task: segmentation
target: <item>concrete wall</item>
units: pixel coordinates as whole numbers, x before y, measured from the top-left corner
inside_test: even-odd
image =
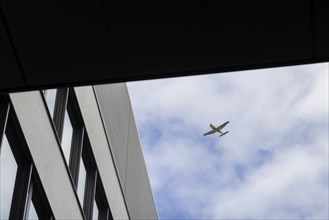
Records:
[[[106,130],[106,132],[114,158],[115,163],[128,209],[131,219],[157,219],[158,217],[145,164],[145,161],[142,152],[140,141],[133,113],[127,88],[125,83],[106,85],[94,86],[95,91],[100,110]]]

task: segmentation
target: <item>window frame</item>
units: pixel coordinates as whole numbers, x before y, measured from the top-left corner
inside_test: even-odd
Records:
[[[84,201],[83,208],[87,219],[92,219],[93,215],[93,211],[95,210],[94,203],[95,200],[98,210],[98,220],[113,220],[112,214],[108,204],[102,182],[98,170],[95,159],[93,154],[91,146],[87,132],[84,137],[84,142],[82,156],[86,169],[87,174],[86,177],[86,181],[84,197]]]
[[[78,105],[77,99],[74,91],[73,88],[70,88],[69,91],[67,103],[67,106],[66,106],[68,114],[70,118],[73,130],[72,137],[70,153],[69,162],[69,167],[75,187],[77,187],[78,181],[80,164],[83,148],[83,141],[85,134],[85,130],[79,106]],[[64,125],[64,120],[63,123]]]
[[[68,98],[69,90],[68,88],[61,88],[57,89],[55,101],[54,111],[52,119],[55,127],[57,129],[55,129],[61,144],[63,130],[64,124],[65,114],[67,103]],[[47,109],[49,114],[51,115],[48,108]]]
[[[86,175],[83,204],[83,209],[87,220],[88,219],[92,219],[93,215],[94,207],[94,202],[96,194],[96,183],[98,174],[97,171],[96,163],[93,155],[88,137],[85,135],[84,137],[82,154],[81,156],[86,169]]]
[[[113,217],[106,197],[104,188],[100,176],[98,175],[97,179],[96,188],[96,192],[95,199],[99,214],[98,215],[98,220],[113,220]]]
[[[50,219],[50,220],[54,219],[53,214],[46,210],[51,210],[50,205],[45,195],[47,195],[46,194],[42,185],[40,178],[35,169],[34,168],[34,172],[32,174],[32,182],[31,187],[32,185],[33,189],[31,200],[29,203],[33,202],[35,209],[38,215],[39,219]]]

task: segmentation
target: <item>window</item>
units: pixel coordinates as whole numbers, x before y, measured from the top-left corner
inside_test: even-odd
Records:
[[[81,158],[79,174],[77,189],[78,196],[81,204],[83,204],[84,198],[85,187],[86,179],[86,169],[83,161],[82,158]]]
[[[53,118],[54,114],[55,106],[56,97],[57,93],[57,89],[51,89],[47,90],[42,91],[44,92],[44,96],[46,101],[49,112],[52,118]]]
[[[33,172],[32,177],[32,181],[30,190],[31,196],[29,201],[30,201],[33,206],[32,205],[33,210],[32,211],[30,206],[30,211],[29,216],[33,217],[33,219],[35,215],[40,219],[52,219],[52,217],[49,212],[50,208],[49,204],[45,196],[45,193],[41,184],[39,177],[36,172]],[[35,214],[33,213],[34,211],[35,210]]]
[[[1,219],[23,219],[35,216],[42,217],[42,219],[52,219],[53,215],[36,171],[34,170],[31,156],[17,119],[14,113],[10,108],[8,97],[4,97],[0,96],[0,143],[1,179],[1,205],[0,207]],[[37,208],[42,206],[42,210]],[[39,197],[39,199],[33,199]]]
[[[85,134],[83,143],[82,158],[81,167],[86,170],[85,178],[85,182],[83,200],[83,208],[85,215],[87,219],[95,219],[106,220],[113,219],[107,201],[101,180],[99,176],[94,157],[87,134]]]
[[[67,110],[65,110],[64,121],[63,132],[62,137],[61,144],[65,158],[67,162],[68,164],[69,162],[70,154],[72,141],[73,131],[73,129],[70,117],[69,116]]]
[[[112,217],[104,192],[101,180],[98,176],[98,173],[95,161],[91,148],[88,136],[85,132],[84,124],[75,94],[73,88],[68,89],[57,89],[56,96],[54,91],[50,92],[50,97],[56,97],[55,101],[53,100],[50,102],[46,96],[48,91],[44,92],[45,102],[48,106],[48,109],[51,116],[51,109],[54,109],[53,120],[56,132],[61,144],[61,149],[71,175],[72,181],[75,187],[78,198],[86,219],[112,219]],[[55,103],[53,107],[49,106],[53,103]]]
[[[82,140],[84,132],[84,129],[81,116],[73,89],[74,88],[60,88],[62,89],[46,90],[43,92],[45,101],[50,115],[51,115],[51,109],[54,109],[52,118],[56,133],[60,143],[62,152],[65,160],[70,172],[75,187],[77,187],[78,181],[78,177],[80,165],[80,161],[82,148]]]
[[[96,183],[97,173],[96,164],[94,158],[87,135],[84,136],[83,147],[82,156],[81,158],[83,162],[80,164],[82,168],[82,170],[85,169],[85,184],[83,195],[83,209],[85,213],[87,219],[92,219],[94,207],[94,203],[96,190]]]
[[[93,220],[97,220],[99,217],[99,212],[97,204],[95,200],[94,201],[93,207],[94,206],[92,218]]]
[[[10,207],[11,203],[7,202],[12,200],[13,193],[15,181],[17,171],[17,167],[18,167],[10,147],[7,138],[5,134],[1,145],[0,160],[0,193],[1,197],[0,206],[0,219],[8,219],[9,217]]]
[[[102,182],[100,177],[98,175],[96,187],[96,191],[95,202],[97,207],[95,208],[97,213],[97,218],[95,219],[102,220],[113,220],[113,217],[110,209],[106,198],[105,193]]]
[[[28,209],[29,211],[27,218],[29,220],[34,220],[39,219],[39,218],[34,206],[33,201],[32,202],[30,205],[30,208]]]

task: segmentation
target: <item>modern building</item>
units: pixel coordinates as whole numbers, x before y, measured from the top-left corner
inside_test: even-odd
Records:
[[[1,189],[1,218],[17,219],[36,215],[41,219],[89,219],[98,214],[99,219],[157,219],[157,214],[153,199],[126,86],[123,82],[138,80],[223,72],[325,62],[329,61],[329,12],[328,1],[320,0],[245,2],[215,1],[197,1],[127,2],[103,0],[38,1],[14,0],[0,0],[0,93]],[[118,82],[123,84],[104,85]]]
[[[158,219],[157,213],[147,173],[126,84],[122,83],[109,85],[63,88],[5,94],[1,95],[0,109],[1,167],[1,188],[0,219],[131,219]]]

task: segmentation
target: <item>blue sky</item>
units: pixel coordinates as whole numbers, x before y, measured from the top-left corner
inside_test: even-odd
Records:
[[[128,87],[154,197],[160,219],[329,219],[329,214],[328,121],[328,63],[316,64],[216,74],[134,82],[128,83]],[[231,121],[224,130],[231,132],[221,138],[216,134],[204,137],[203,133],[209,131],[209,122],[218,125],[226,121]]]

